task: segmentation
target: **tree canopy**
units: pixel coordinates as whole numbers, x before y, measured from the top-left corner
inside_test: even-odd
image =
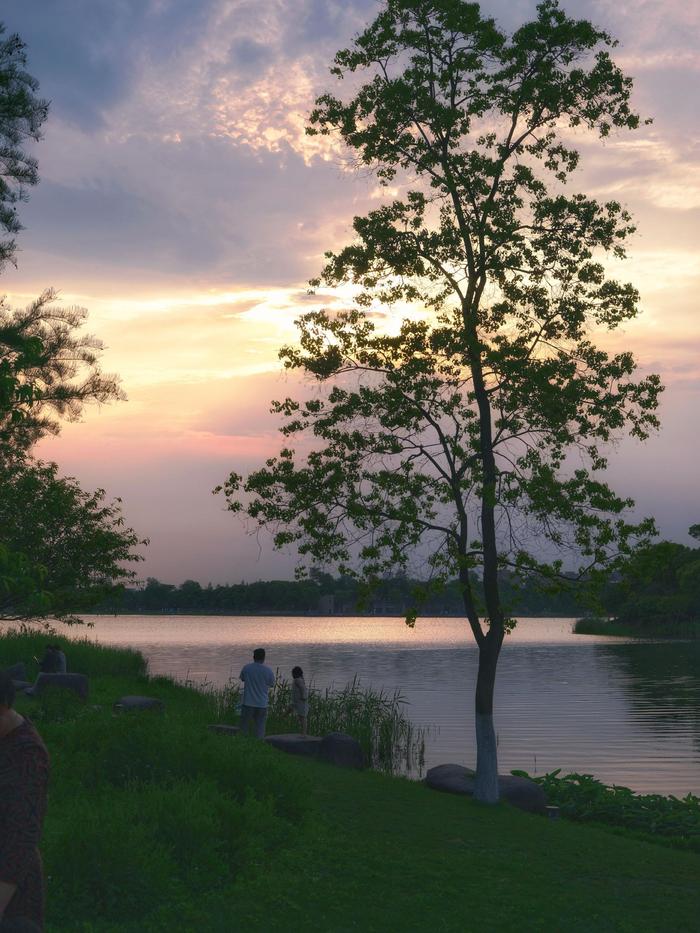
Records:
[[[15,234],[22,229],[17,213],[16,203],[27,199],[27,189],[39,182],[37,160],[26,151],[27,142],[41,139],[41,127],[48,114],[48,102],[37,96],[38,84],[36,79],[26,71],[26,45],[16,33],[6,37],[4,24],[0,23],[0,227],[8,236],[0,240],[0,271],[7,261],[12,262],[16,248]]]
[[[85,492],[74,478],[59,476],[56,463],[14,461],[0,466],[0,535],[7,572],[0,579],[0,617],[21,619],[48,615],[61,619],[72,618],[71,613],[92,608],[119,587],[135,577],[135,571],[125,565],[142,560],[137,548],[143,543],[132,529],[125,526],[121,510],[121,500],[106,501],[104,490]]]
[[[330,252],[317,284],[351,286],[357,306],[335,316],[321,309],[301,317],[299,345],[281,350],[285,365],[319,381],[319,395],[304,403],[288,399],[276,404],[289,445],[246,480],[234,473],[224,488],[231,508],[274,530],[277,546],[295,544],[303,556],[334,561],[367,577],[404,566],[410,554],[424,554],[434,586],[457,574],[461,582],[465,614],[480,650],[476,690],[477,797],[498,799],[496,743],[492,712],[496,665],[509,621],[500,596],[499,573],[504,567],[553,579],[563,569],[562,552],[584,572],[625,553],[654,530],[650,520],[635,527],[624,516],[631,501],[614,493],[603,480],[605,444],[626,430],[643,440],[657,425],[658,376],[636,377],[631,353],[611,355],[595,344],[596,331],[614,328],[638,314],[637,289],[608,275],[608,260],[625,256],[625,243],[634,229],[626,208],[566,188],[580,160],[574,141],[637,128],[641,121],[630,105],[631,84],[609,56],[615,41],[603,30],[566,15],[553,0],[538,4],[536,18],[508,36],[474,4],[457,0],[387,0],[375,20],[336,58],[332,72],[350,88],[344,99],[325,93],[311,116],[310,134],[333,135],[386,187],[386,202],[353,222],[355,239],[339,252]],[[487,618],[481,621],[470,571],[477,569]],[[290,440],[303,437],[301,454],[295,454]]]
[[[77,420],[87,402],[103,403],[125,397],[115,376],[102,374],[98,362],[103,343],[90,335],[78,333],[88,313],[83,309],[74,307],[65,308],[57,304],[55,292],[49,289],[24,309],[12,309],[0,298],[0,453],[17,453],[26,450],[44,435],[58,433],[60,419]]]

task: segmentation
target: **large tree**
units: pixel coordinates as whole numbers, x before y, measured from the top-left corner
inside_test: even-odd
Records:
[[[102,403],[124,397],[115,376],[102,374],[99,364],[101,342],[80,330],[87,313],[80,308],[61,308],[50,290],[24,309],[11,309],[0,299],[0,619],[38,620],[48,617],[74,621],[71,612],[93,606],[110,590],[135,577],[124,563],[141,559],[136,549],[141,543],[132,529],[124,526],[119,500],[107,502],[103,491],[85,492],[74,479],[59,477],[56,465],[37,462],[32,455],[32,446],[45,435],[58,433],[62,419],[77,420],[87,402]]]
[[[587,22],[570,19],[553,1],[539,4],[536,18],[508,36],[474,4],[453,0],[386,0],[379,15],[348,49],[338,53],[332,71],[352,88],[347,99],[321,96],[311,118],[311,133],[334,134],[385,186],[393,198],[354,222],[355,240],[328,258],[320,280],[328,286],[353,285],[358,307],[336,316],[318,310],[300,319],[300,345],[281,351],[286,365],[315,377],[321,385],[318,396],[304,403],[288,399],[274,406],[287,420],[282,432],[289,437],[311,434],[311,451],[298,456],[289,448],[245,480],[233,473],[224,488],[231,508],[274,530],[276,545],[296,544],[303,555],[353,568],[369,579],[405,566],[411,553],[425,556],[434,586],[457,574],[461,582],[464,611],[480,653],[475,698],[477,749],[476,797],[487,802],[498,800],[496,739],[493,721],[493,696],[498,657],[509,626],[499,590],[500,569],[552,579],[575,564],[580,575],[617,558],[654,529],[650,520],[635,528],[623,515],[631,500],[619,497],[604,483],[605,443],[627,430],[642,439],[656,426],[657,376],[635,379],[632,354],[610,355],[594,343],[595,331],[613,328],[638,314],[638,291],[609,277],[601,258],[621,258],[633,225],[624,206],[567,190],[566,183],[577,167],[576,132],[590,139],[640,125],[629,104],[631,84],[610,58],[611,36]],[[414,309],[396,335],[377,323],[386,307],[403,303]],[[479,618],[473,571],[477,570],[486,619]]]
[[[14,236],[22,227],[17,214],[16,204],[27,199],[27,189],[37,184],[39,179],[36,159],[26,149],[28,142],[41,139],[41,127],[48,114],[48,102],[37,96],[38,81],[26,71],[26,45],[16,33],[5,38],[5,27],[0,22],[0,227],[8,236],[0,240],[0,271],[6,262],[12,262],[16,247]]]
[[[66,621],[75,621],[72,613],[91,608],[136,576],[127,564],[142,560],[137,548],[145,543],[124,522],[119,498],[108,502],[104,490],[85,492],[74,478],[59,476],[57,464],[38,461],[12,461],[0,465],[0,567],[3,559],[8,572],[0,575],[0,619],[34,619],[47,616]]]

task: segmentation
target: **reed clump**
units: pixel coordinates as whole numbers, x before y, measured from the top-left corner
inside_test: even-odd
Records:
[[[321,689],[310,686],[308,728],[310,734],[323,735],[333,732],[342,732],[352,736],[360,743],[371,767],[389,774],[422,774],[425,758],[425,730],[414,725],[407,716],[407,702],[400,691],[389,692],[363,685],[356,674],[351,682],[342,687],[331,686]],[[282,731],[296,731],[297,719],[291,709],[291,684],[278,674],[276,685],[270,699],[269,720],[271,728]]]

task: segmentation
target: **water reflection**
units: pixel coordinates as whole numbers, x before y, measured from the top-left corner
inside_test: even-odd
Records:
[[[504,647],[497,686],[496,713],[501,771],[518,768],[540,773],[557,768],[594,773],[602,781],[629,785],[642,792],[700,793],[700,646],[683,643],[644,644],[572,634],[572,619],[523,619]],[[317,618],[143,617],[98,617],[93,634],[100,641],[138,646],[148,656],[151,671],[223,686],[249,660],[253,647],[265,645],[269,663],[288,676],[292,666],[299,663],[317,687],[343,686],[357,674],[364,683],[392,692],[399,688],[409,704],[409,717],[418,725],[430,728],[426,749],[426,767],[448,761],[474,766],[473,694],[477,655],[464,622],[457,619],[424,619],[413,632],[399,619],[357,618]]]

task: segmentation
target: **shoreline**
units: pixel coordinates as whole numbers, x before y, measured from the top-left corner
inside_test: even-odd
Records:
[[[657,639],[671,641],[695,641],[700,640],[700,622],[691,622],[641,625],[636,625],[597,618],[583,618],[576,620],[573,629],[573,634],[594,635],[631,638],[640,640]]]

